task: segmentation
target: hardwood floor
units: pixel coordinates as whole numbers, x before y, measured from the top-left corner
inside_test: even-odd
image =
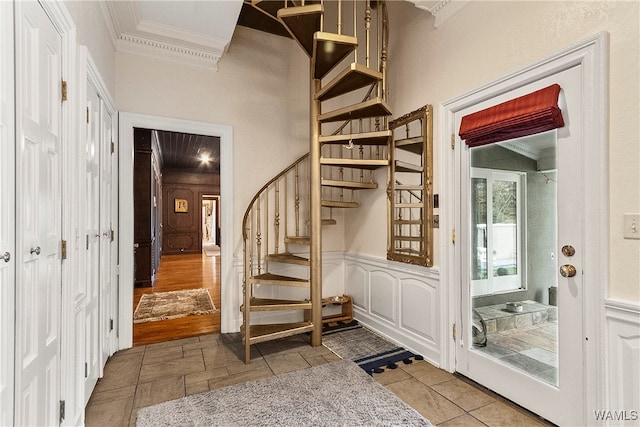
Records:
[[[220,309],[221,305],[220,294],[220,255],[208,257],[204,254],[168,255],[162,257],[156,279],[153,287],[141,288],[134,288],[134,310],[143,294],[201,288],[208,288],[213,302],[218,311],[210,315],[189,316],[183,318],[152,322],[133,324],[133,342],[134,346],[142,345],[195,336],[220,332]]]

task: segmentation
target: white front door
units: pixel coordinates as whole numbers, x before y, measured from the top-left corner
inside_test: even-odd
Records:
[[[100,100],[97,90],[91,81],[87,81],[86,120],[86,143],[85,156],[86,162],[85,185],[85,224],[86,228],[85,237],[85,247],[86,251],[85,266],[86,275],[85,336],[85,403],[88,401],[100,375],[100,281],[100,244],[101,240],[100,223],[100,115]]]
[[[55,425],[59,424],[60,371],[61,239],[61,88],[61,37],[40,5],[32,1],[15,2],[16,14],[16,131],[17,139],[16,162],[16,330],[15,425]]]
[[[454,122],[457,129],[463,116],[557,83],[561,86],[560,104],[565,124],[561,129],[534,136],[469,149],[461,140],[458,155],[460,193],[459,206],[460,218],[458,252],[461,294],[460,332],[455,370],[559,425],[583,424],[584,418],[584,384],[583,370],[584,354],[583,310],[584,198],[587,190],[583,184],[583,71],[581,65],[574,65],[488,99],[481,100],[456,112]],[[561,266],[575,267],[575,275],[560,275]],[[513,313],[506,303],[513,303]]]
[[[15,253],[15,209],[3,208],[0,212],[0,425],[13,425],[14,387],[14,329]],[[3,206],[15,206],[15,152],[14,113],[13,32],[13,2],[3,1],[0,4],[0,198]]]

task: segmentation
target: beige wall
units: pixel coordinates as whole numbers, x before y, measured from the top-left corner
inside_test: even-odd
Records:
[[[241,256],[241,219],[250,200],[263,184],[308,150],[309,112],[308,58],[292,40],[237,26],[228,52],[220,59],[218,71],[164,61],[143,56],[124,53],[117,53],[116,94],[119,111],[228,125],[233,127],[233,149],[234,215],[237,224],[234,233],[234,256]]]
[[[640,302],[640,241],[622,239],[623,213],[640,213],[640,161],[639,124],[640,2],[488,2],[469,2],[469,4],[437,28],[433,27],[434,17],[408,2],[390,2],[391,33],[389,55],[389,96],[392,109],[399,116],[428,103],[434,105],[435,118],[434,123],[435,192],[439,193],[442,174],[437,162],[444,139],[439,128],[439,104],[528,65],[602,31],[610,32],[610,116],[602,118],[610,121],[609,157],[610,209],[610,296]],[[378,231],[384,222],[385,211],[376,199],[365,227],[361,227],[346,239],[351,243],[349,250],[384,257],[384,243]]]
[[[101,6],[99,2],[95,1],[65,1],[65,6],[72,18],[77,30],[77,43],[86,46],[102,77],[112,97],[115,96],[115,48],[113,44],[104,18],[101,11]]]

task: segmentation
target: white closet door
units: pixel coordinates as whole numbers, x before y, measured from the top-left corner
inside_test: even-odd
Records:
[[[39,3],[32,1],[14,2],[16,10],[16,121],[17,125],[16,176],[16,345],[15,425],[57,425],[59,421],[60,374],[61,238],[61,118],[62,44],[61,37]]]
[[[14,326],[15,258],[15,194],[15,149],[14,114],[13,33],[13,3],[8,1],[0,1],[0,199],[3,207],[0,211],[0,425],[13,425],[14,388]]]

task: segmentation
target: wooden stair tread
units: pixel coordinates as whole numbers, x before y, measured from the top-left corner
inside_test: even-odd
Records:
[[[283,8],[278,10],[277,15],[278,18],[291,35],[299,44],[310,57],[313,53],[314,43],[314,35],[320,28],[320,24],[323,13],[323,6],[320,4],[310,4],[308,5]]]
[[[329,218],[327,219],[322,219],[322,225],[336,225],[337,223],[338,222],[334,219]]]
[[[330,200],[322,200],[321,204],[322,204],[323,207],[342,208],[356,208],[360,205],[356,202],[349,202]]]
[[[422,154],[424,147],[424,136],[418,136],[416,137],[402,139],[394,141],[394,145],[396,148],[411,152],[417,154]]]
[[[249,279],[252,283],[256,284],[271,285],[283,286],[302,287],[310,287],[310,281],[308,280],[270,273],[264,273],[257,275],[253,276]]]
[[[291,264],[302,265],[308,266],[310,263],[309,259],[289,253],[281,253],[277,254],[271,254],[266,257],[268,261]]]
[[[355,190],[360,189],[374,189],[378,188],[378,184],[369,182],[362,182],[344,181],[323,179],[321,181],[321,185],[326,187],[330,187],[343,188]]]
[[[417,172],[422,173],[423,169],[423,167],[419,165],[415,165],[407,162],[396,160],[395,163],[395,171],[398,172]]]
[[[249,344],[253,344],[277,339],[300,334],[312,331],[314,325],[310,322],[298,322],[294,323],[276,324],[251,325],[249,329],[248,340]],[[247,335],[245,330],[245,341]]]
[[[311,237],[309,236],[286,236],[284,240],[286,244],[287,243],[302,245],[310,245],[311,243]]]
[[[358,42],[356,37],[323,32],[318,31],[314,33],[313,41],[314,40],[312,57],[312,68],[314,71],[314,79],[321,79],[347,56],[357,48]]]
[[[292,300],[280,299],[258,298],[251,298],[250,305],[250,311],[274,311],[297,310],[306,310],[311,309],[311,302],[306,300]],[[241,311],[244,311],[244,305],[241,306]]]
[[[396,241],[402,241],[419,242],[423,240],[423,237],[417,236],[396,236],[398,235],[392,237],[392,239]]]
[[[317,116],[320,123],[325,123],[338,121],[353,120],[364,118],[387,116],[391,114],[390,108],[388,106],[385,101],[380,98],[375,98],[356,104],[343,107]]]
[[[406,202],[408,203],[395,203],[394,206],[396,208],[422,208],[425,206],[421,203],[423,202],[410,203]]]
[[[370,170],[380,168],[388,165],[388,161],[385,159],[347,159],[325,158],[320,158],[320,164],[328,166],[336,166],[341,167],[363,169]]]
[[[316,94],[315,98],[320,101],[324,101],[376,83],[382,80],[382,72],[368,68],[362,64],[356,63],[352,63],[342,71],[335,77]]]
[[[394,190],[401,191],[422,191],[424,190],[424,186],[420,184],[413,185],[409,184],[397,184],[394,189]]]
[[[353,134],[344,134],[324,136],[320,136],[319,140],[321,144],[339,144],[346,145],[351,141],[355,145],[387,145],[392,132],[389,130],[384,130],[382,131],[369,132]]]

